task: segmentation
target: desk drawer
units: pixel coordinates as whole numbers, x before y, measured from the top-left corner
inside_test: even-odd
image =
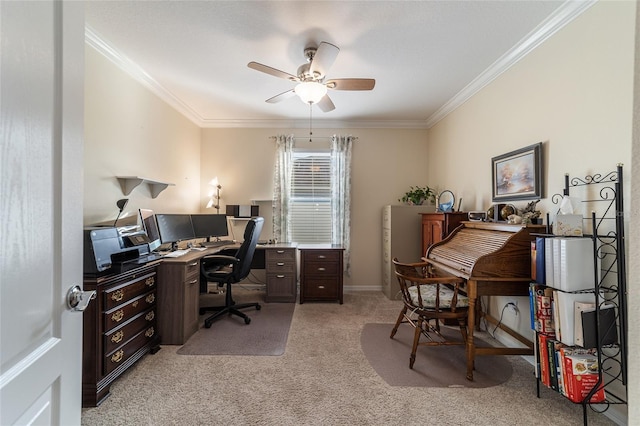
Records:
[[[321,262],[338,262],[342,254],[342,250],[305,250],[305,262],[314,262],[318,261]]]
[[[265,254],[265,258],[267,263],[272,262],[283,262],[281,261],[288,262],[295,262],[295,257],[296,253],[295,249],[267,249]]]
[[[107,352],[107,354],[104,358],[104,376],[110,373],[121,365],[123,365],[131,356],[151,342],[156,332],[154,326],[149,326],[149,327],[141,331],[124,345],[111,352]]]
[[[150,308],[155,305],[156,297],[155,290],[131,300],[129,303],[117,307],[109,311],[104,312],[104,330],[108,331],[118,326],[123,324],[136,315]]]
[[[146,329],[150,326],[155,326],[156,320],[155,322],[156,314],[155,309],[151,309],[142,313],[141,313],[120,327],[105,333],[104,338],[105,353],[110,353],[120,346],[125,343],[142,330]]]
[[[136,277],[138,276],[133,276],[130,280],[120,284],[112,286],[104,291],[103,302],[105,310],[109,310],[147,292],[156,287],[156,272]]]
[[[304,297],[307,298],[317,300],[336,300],[339,296],[338,284],[335,278],[327,280],[328,279],[306,278],[304,284]]]
[[[339,272],[339,262],[317,261],[305,261],[305,277],[323,278],[324,277],[336,277]]]

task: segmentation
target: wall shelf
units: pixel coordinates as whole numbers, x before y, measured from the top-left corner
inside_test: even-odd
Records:
[[[149,187],[151,195],[154,199],[164,190],[169,186],[173,186],[176,184],[170,183],[162,182],[141,177],[135,176],[116,176],[119,182],[124,195],[128,195],[138,186],[143,183],[146,183]]]

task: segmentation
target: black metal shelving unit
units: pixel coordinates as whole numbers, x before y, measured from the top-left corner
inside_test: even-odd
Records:
[[[627,341],[628,331],[626,298],[627,292],[625,250],[623,187],[623,166],[619,163],[614,171],[604,174],[591,174],[581,178],[565,175],[563,194],[552,195],[552,202],[558,205],[564,196],[570,196],[574,199],[579,199],[586,211],[590,211],[589,215],[583,217],[584,236],[576,238],[590,238],[593,243],[595,289],[587,291],[595,293],[596,319],[595,333],[598,344],[596,348],[599,368],[598,381],[591,391],[582,401],[584,426],[588,424],[588,408],[600,413],[607,411],[613,404],[627,404],[627,365],[628,356]],[[618,329],[618,343],[609,345],[602,345],[603,338],[600,334],[600,309],[604,304],[613,305],[615,309],[615,325]],[[604,383],[606,398],[604,402],[591,404],[589,400]],[[536,390],[540,398],[540,378],[538,374]],[[538,352],[535,359],[540,362]]]

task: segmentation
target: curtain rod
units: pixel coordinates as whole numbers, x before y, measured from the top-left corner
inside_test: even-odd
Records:
[[[310,136],[302,137],[295,137],[294,135],[293,139],[296,140],[300,140],[305,139],[303,140],[316,139],[330,139],[333,137],[329,136],[325,136],[325,137],[320,136],[316,136],[308,137]],[[275,140],[278,138],[275,136],[270,136],[269,139]],[[356,141],[360,138],[357,137],[352,137],[353,140]]]

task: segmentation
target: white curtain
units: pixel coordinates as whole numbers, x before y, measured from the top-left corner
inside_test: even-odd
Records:
[[[350,256],[350,227],[351,223],[350,216],[351,190],[351,166],[352,144],[355,137],[349,136],[334,135],[331,139],[331,155],[332,181],[331,185],[332,197],[332,244],[336,244],[341,245],[344,249],[344,271],[348,277],[351,271]]]
[[[275,162],[274,181],[273,186],[274,190],[273,213],[273,236],[277,241],[284,242],[290,241],[289,236],[288,222],[289,208],[289,202],[291,194],[290,187],[292,168],[292,155],[294,144],[294,139],[293,135],[278,135],[276,138],[276,149]]]

